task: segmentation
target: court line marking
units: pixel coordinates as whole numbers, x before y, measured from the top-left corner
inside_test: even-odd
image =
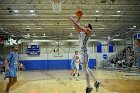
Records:
[[[17,90],[30,84],[38,81],[45,81],[43,80],[47,81],[49,80],[44,80],[46,79],[42,80],[37,80],[31,81],[27,83],[26,83],[21,86],[17,88],[12,91],[11,92],[11,93],[15,93]],[[119,93],[117,92],[112,92],[102,87],[100,87],[99,91],[101,89],[109,93]],[[56,81],[55,81],[56,83],[58,82]],[[83,81],[83,80],[82,79],[82,81]],[[98,92],[97,91],[97,93],[98,93]]]

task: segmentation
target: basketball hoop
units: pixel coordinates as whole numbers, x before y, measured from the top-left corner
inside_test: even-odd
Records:
[[[62,5],[61,0],[51,0],[53,11],[53,12],[58,13],[61,11],[61,3]]]

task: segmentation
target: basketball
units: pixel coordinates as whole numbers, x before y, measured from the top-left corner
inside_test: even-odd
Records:
[[[82,17],[83,13],[81,9],[78,9],[75,13],[77,17]]]

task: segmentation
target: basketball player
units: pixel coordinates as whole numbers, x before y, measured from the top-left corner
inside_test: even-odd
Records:
[[[72,56],[71,66],[72,70],[70,74],[70,78],[71,80],[73,75],[74,77],[76,73],[75,72],[76,67],[75,64],[76,56],[78,56],[78,51],[75,51],[75,53],[73,57]]]
[[[140,39],[136,39],[135,41],[134,52],[134,62],[136,63],[137,61],[138,69],[139,73],[140,71]]]
[[[76,80],[78,80],[78,76],[80,76],[79,71],[80,60],[78,56],[76,56],[75,61],[75,72]]]
[[[93,89],[90,84],[90,75],[95,82],[94,85],[96,89],[96,91],[98,91],[100,83],[99,80],[98,82],[91,70],[89,69],[88,64],[88,55],[87,51],[88,53],[88,49],[87,47],[89,38],[92,33],[91,30],[92,30],[92,26],[89,24],[88,23],[83,26],[85,27],[81,27],[77,22],[78,21],[75,21],[72,17],[68,17],[68,19],[72,22],[75,29],[80,35],[79,40],[80,38],[80,50],[81,54],[80,52],[81,57],[80,60],[82,64],[82,68],[84,72],[86,80],[86,85],[87,85],[86,89],[86,93],[91,93],[91,92]],[[79,18],[78,19],[79,21]]]
[[[18,52],[18,48],[15,44],[12,48],[12,52],[10,53],[9,54],[6,59],[5,61],[6,71],[6,72],[10,74],[6,76],[9,78],[9,82],[8,83],[5,91],[3,92],[5,93],[9,93],[9,91],[10,87],[14,85],[17,81],[17,76],[16,72],[19,58],[17,52]]]

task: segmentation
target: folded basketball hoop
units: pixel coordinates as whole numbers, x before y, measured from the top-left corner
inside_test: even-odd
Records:
[[[62,5],[61,0],[51,0],[53,11],[53,12],[58,13],[61,11],[61,3]]]

